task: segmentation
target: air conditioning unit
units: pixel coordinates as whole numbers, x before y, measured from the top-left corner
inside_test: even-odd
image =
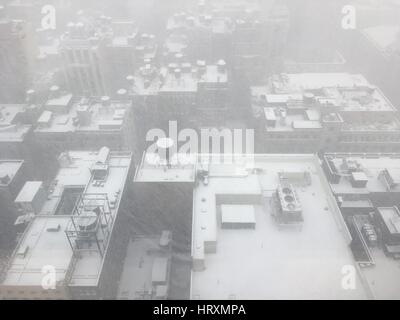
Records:
[[[281,206],[283,212],[286,213],[293,213],[302,212],[302,208],[300,203],[298,200],[296,193],[292,185],[287,184],[289,185],[280,185],[278,189],[278,193]]]
[[[277,193],[277,197],[279,204],[279,209],[277,214],[279,222],[286,224],[294,223],[298,223],[303,221],[302,210],[302,206],[299,200],[295,190],[291,184],[282,184],[278,186]]]

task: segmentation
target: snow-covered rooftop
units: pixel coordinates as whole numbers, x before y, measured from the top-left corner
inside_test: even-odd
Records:
[[[400,192],[400,185],[394,185],[390,188],[388,183],[381,175],[382,171],[386,169],[393,179],[399,183],[400,183],[400,154],[328,154],[326,157],[331,160],[331,164],[335,166],[338,173],[341,177],[339,183],[330,185],[334,193],[339,195],[354,194],[382,193],[389,192]],[[353,187],[350,180],[349,167],[354,167],[358,170],[364,172],[368,181],[364,188]]]
[[[31,129],[31,125],[21,124],[21,120],[20,115],[24,113],[28,106],[24,104],[2,104],[0,107],[0,141],[13,142],[23,141],[26,135]]]
[[[102,105],[102,102],[95,99],[81,99],[72,103],[72,95],[68,95],[47,101],[46,105],[46,109],[39,118],[37,128],[35,128],[35,133],[58,133],[79,132],[112,131],[121,130],[125,122],[127,115],[130,111],[130,103],[127,101],[109,101],[107,106]]]
[[[99,251],[91,250],[80,252],[81,257],[72,267],[72,250],[65,233],[68,224],[71,220],[70,213],[59,213],[58,208],[62,205],[64,189],[73,188],[82,188],[82,192],[89,194],[106,194],[110,202],[115,204],[109,209],[115,220],[118,211],[120,202],[131,162],[131,153],[110,153],[108,162],[109,170],[107,179],[100,185],[95,185],[90,169],[96,162],[98,158],[98,152],[76,151],[70,151],[68,155],[70,163],[63,163],[49,191],[49,195],[39,215],[36,216],[26,230],[10,262],[10,266],[1,285],[9,286],[40,286],[43,277],[42,268],[47,265],[55,267],[57,281],[64,281],[67,272],[71,272],[71,279],[68,285],[86,286],[96,285],[102,268],[103,259]],[[27,248],[24,256],[17,253],[23,249]],[[58,231],[53,231],[59,226]]]
[[[194,192],[194,197],[192,254],[194,261],[204,260],[204,270],[192,272],[191,298],[210,299],[348,299],[366,298],[365,293],[358,278],[356,290],[346,290],[341,286],[344,266],[355,264],[349,246],[349,235],[315,156],[309,155],[256,155],[253,170],[245,161],[230,165],[210,164],[208,184],[200,183]],[[279,184],[279,176],[281,172],[289,173],[309,172],[311,180],[310,185],[299,185],[295,187],[303,210],[304,221],[301,230],[288,228],[280,229],[272,216],[273,208],[272,197]],[[221,206],[227,203],[231,205],[252,205],[255,213],[255,229],[222,229],[220,225]],[[205,247],[214,244],[217,252],[206,252]]]
[[[0,186],[8,186],[12,181],[15,176],[21,168],[23,164],[23,160],[0,160]]]

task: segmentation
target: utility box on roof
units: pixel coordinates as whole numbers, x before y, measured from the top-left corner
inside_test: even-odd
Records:
[[[43,187],[43,182],[39,181],[27,181],[19,193],[14,201],[18,208],[20,215],[27,214],[31,213],[38,214],[42,208],[43,205],[47,198],[46,192]]]

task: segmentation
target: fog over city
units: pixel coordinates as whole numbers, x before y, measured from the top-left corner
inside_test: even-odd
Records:
[[[375,300],[400,300],[400,0],[0,0],[0,300]],[[192,309],[163,309],[163,304],[153,315],[187,315]],[[235,314],[242,310],[235,304],[208,312]]]

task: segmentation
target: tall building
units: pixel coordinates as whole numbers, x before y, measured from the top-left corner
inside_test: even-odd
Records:
[[[140,33],[137,24],[131,21],[121,21],[114,19],[109,22],[111,32],[106,43],[102,54],[104,74],[108,94],[113,95],[119,89],[125,85],[126,77],[134,72],[145,61],[149,61],[156,64],[158,60],[158,45],[157,40],[154,34]]]
[[[192,15],[188,13],[183,12],[176,13],[168,19],[166,29],[167,36],[165,45],[164,60],[167,62],[173,62],[174,53],[182,53],[187,61],[194,62],[199,59],[205,60],[209,63],[219,59],[224,59],[230,62],[232,49],[232,33],[234,29],[234,24],[232,19],[205,13],[196,15]],[[177,49],[181,46],[181,50]]]
[[[47,190],[47,196],[39,212],[33,219],[23,234],[18,246],[10,259],[7,269],[2,274],[0,288],[0,297],[7,299],[75,299],[116,298],[118,290],[117,285],[127,244],[126,226],[126,215],[122,204],[126,198],[130,177],[131,153],[113,153],[107,148],[103,148],[98,151],[70,151],[60,155],[60,168],[54,180]],[[53,272],[54,277],[47,282],[43,280],[43,272]],[[24,194],[24,202],[34,198],[32,194]],[[28,188],[30,193],[35,192],[36,188]],[[30,206],[23,206],[28,211]]]
[[[350,209],[343,213],[352,214],[351,209],[352,200],[354,205],[361,204],[368,204],[367,211],[377,207],[394,206],[400,205],[400,170],[399,166],[400,156],[398,153],[380,153],[366,153],[365,155],[354,153],[328,153],[324,155],[324,169],[330,182],[332,191],[340,203],[340,207]]]
[[[311,153],[327,151],[382,152],[394,152],[400,148],[400,124],[398,111],[385,96],[380,89],[372,85],[361,75],[342,73],[305,73],[301,74],[282,74],[271,77],[269,83],[266,87],[252,87],[253,103],[253,112],[258,133],[258,144],[262,152],[287,152],[291,153],[300,152]]]
[[[161,234],[147,235],[139,234],[133,235],[130,239],[124,263],[124,266],[119,283],[119,287],[117,299],[126,300],[165,300],[174,296],[172,291],[170,282],[171,276],[174,272],[172,268],[172,239],[170,231],[164,230]]]
[[[0,239],[0,250],[14,250],[16,242],[15,244],[17,230],[14,224],[17,218],[17,209],[14,204],[14,200],[17,196],[24,183],[29,177],[23,160],[0,160]],[[6,265],[7,261],[0,256],[0,271]]]
[[[180,128],[196,128],[213,124],[224,125],[227,118],[236,115],[228,111],[232,109],[232,81],[230,72],[225,61],[221,60],[214,64],[208,64],[203,60],[199,60],[194,64],[181,60],[158,69],[154,64],[147,63],[141,67],[135,75],[129,78],[129,92],[132,97],[134,110],[138,141],[144,142],[146,134],[151,128],[168,128],[168,121],[177,121]]]
[[[50,91],[49,99],[43,104],[43,111],[35,124],[34,137],[38,153],[45,156],[43,161],[47,164],[47,169],[52,168],[58,154],[66,150],[96,150],[103,146],[109,147],[112,150],[135,150],[134,129],[132,107],[132,102],[124,96],[117,100],[104,96],[100,98],[92,97],[76,97],[70,93],[61,91],[57,86],[53,86]]]
[[[92,28],[82,22],[72,23],[68,23],[68,31],[62,36],[60,46],[61,53],[64,65],[65,78],[68,86],[73,93],[78,94],[89,94],[99,96],[105,95],[106,89],[104,75],[102,71],[101,53],[105,40],[103,35],[96,34]]]
[[[352,38],[353,48],[352,52],[348,52],[353,67],[363,71],[369,78],[379,85],[387,96],[397,105],[400,103],[400,96],[398,92],[397,84],[400,79],[399,75],[400,71],[400,61],[399,57],[400,47],[400,27],[396,24],[384,24],[382,25],[372,26],[358,31]]]
[[[95,96],[114,95],[124,81],[127,75],[134,73],[138,64],[142,64],[145,59],[153,61],[157,58],[157,44],[154,34],[139,33],[135,22],[115,19],[104,15],[99,17],[89,16],[79,17],[78,22],[68,22],[67,30],[61,38],[60,49],[64,65],[65,79],[71,91],[75,94],[87,94]]]
[[[399,54],[398,56],[400,42],[399,35],[399,28],[400,4],[395,0],[372,1],[362,0],[348,2],[344,4],[354,6],[357,14],[357,21],[356,29],[352,30],[338,30],[337,38],[341,39],[340,46],[340,50],[346,58],[349,71],[354,72],[361,73],[367,76],[373,83],[377,84],[396,106],[400,103],[400,97],[397,87],[400,71]]]
[[[24,104],[0,104],[0,159],[21,159],[25,160],[25,164],[29,171],[34,172],[33,168],[34,164],[34,158],[32,153],[34,148],[34,141],[32,135],[33,127],[32,125],[40,112],[40,105],[33,103],[28,103]]]
[[[312,155],[236,155],[232,161],[224,162],[219,155],[192,155],[170,154],[166,157],[160,154],[147,153],[135,174],[135,190],[140,190],[138,197],[143,203],[138,204],[136,216],[146,217],[150,212],[154,215],[146,225],[158,224],[158,228],[164,228],[170,220],[180,216],[179,221],[172,226],[181,227],[180,234],[191,234],[190,251],[191,270],[186,269],[186,273],[181,272],[181,285],[190,282],[185,288],[190,299],[261,299],[322,298],[365,299],[368,295],[359,278],[356,274],[357,285],[355,290],[343,290],[341,285],[342,269],[344,265],[354,265],[354,260],[349,246],[352,239],[329,187],[317,157]],[[173,202],[166,203],[167,199],[177,199]],[[145,201],[150,195],[154,201]],[[189,280],[183,281],[184,273]],[[193,221],[185,225],[186,220]]]
[[[237,5],[233,4],[227,3],[220,4],[214,3],[200,3],[196,13],[177,12],[168,20],[166,28],[167,35],[164,53],[164,59],[170,62],[178,54],[182,55],[191,62],[198,60],[205,60],[209,63],[223,58],[236,74],[238,78],[245,77],[252,83],[258,83],[273,71],[282,70],[282,56],[285,49],[287,36],[289,29],[289,14],[287,8],[283,5],[259,5],[255,2],[248,3],[244,2]]]
[[[193,205],[193,189],[196,183],[196,177],[195,164],[190,157],[185,165],[175,165],[168,168],[168,164],[162,160],[157,163],[153,161],[156,154],[148,153],[144,153],[141,161],[136,170],[134,181],[134,208],[135,230],[137,234],[147,236],[161,233],[164,229],[172,231],[172,251],[175,255],[175,259],[171,266],[171,273],[169,283],[169,288],[168,299],[190,299],[190,278],[191,260],[190,255],[192,243],[192,229],[193,219],[192,215]],[[171,202],[171,199],[176,199],[177,201]]]
[[[310,155],[256,155],[252,157],[239,157],[231,164],[213,164],[213,160],[205,158],[197,164],[198,170],[205,169],[205,179],[199,181],[194,191],[193,225],[192,236],[192,254],[193,264],[191,290],[191,299],[267,299],[326,298],[361,299],[366,297],[361,285],[355,290],[343,290],[340,283],[340,271],[345,264],[353,265],[353,258],[348,246],[351,239],[320,167],[317,157]],[[326,262],[321,268],[321,259]]]
[[[243,13],[242,17],[236,19],[233,35],[233,67],[238,74],[247,78],[253,84],[260,83],[268,76],[275,72],[282,70],[282,59],[286,44],[287,37],[289,30],[289,12],[285,6],[273,6],[266,16],[262,11],[256,11],[248,10]]]
[[[0,77],[0,103],[23,103],[25,96],[25,92],[28,88],[31,80],[32,58],[35,48],[32,44],[28,26],[23,20],[12,20],[7,18],[4,7],[0,6],[0,68],[1,72]]]
[[[399,264],[398,260],[400,256],[400,213],[399,209],[400,201],[400,154],[386,154],[368,153],[364,154],[350,153],[337,153],[333,154],[326,154],[323,159],[323,167],[330,184],[331,189],[352,236],[351,248],[369,293],[370,298],[377,299],[398,299],[400,295]]]

